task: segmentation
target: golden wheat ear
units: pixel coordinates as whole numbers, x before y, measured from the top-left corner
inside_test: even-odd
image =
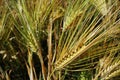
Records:
[[[120,68],[119,66],[120,66],[120,61],[118,60],[119,59],[119,57],[118,58],[114,57],[114,58],[105,58],[105,59],[110,59],[109,62],[106,62],[106,60],[104,60],[103,64],[104,63],[104,66],[100,66],[100,67],[103,67],[101,68],[102,69],[101,76],[102,79],[107,79],[107,80],[117,76],[119,76],[120,73],[120,69],[119,69]],[[115,63],[114,63],[115,60]],[[110,61],[111,61],[111,62]],[[109,62],[110,62],[110,63]],[[106,64],[106,65],[105,65]],[[107,64],[108,64],[108,65]]]
[[[75,0],[76,1],[72,1],[70,2],[74,2],[69,4],[67,9],[65,13],[63,25],[63,31],[64,31],[70,27],[71,27],[71,24],[75,21],[76,17],[80,16],[83,12],[82,10],[84,6],[85,8],[85,5],[90,1],[88,0],[84,1],[81,5],[79,5],[82,1],[77,0],[79,1]],[[74,4],[74,5],[73,6],[73,4]]]
[[[111,24],[111,19],[116,19],[116,16],[114,15],[118,15],[118,11],[120,10],[119,8],[112,13],[114,14],[106,15],[105,17],[101,15],[101,12],[98,12],[94,7],[89,4],[89,2],[84,6],[87,8],[84,8],[83,13],[79,19],[78,22],[75,23],[78,25],[73,25],[75,26],[71,28],[63,32],[63,33],[59,42],[58,46],[60,49],[59,53],[57,54],[60,54],[57,59],[55,63],[55,69],[59,69],[58,70],[63,68],[67,66],[67,65],[73,61],[78,57],[83,54],[87,51],[92,47],[93,47],[98,44],[103,43],[103,42],[105,38],[110,38],[105,36],[112,35],[114,35],[118,33],[120,33],[119,25],[120,21],[118,18],[118,20],[114,20]],[[86,12],[90,10],[91,12]],[[78,6],[77,8],[79,8]],[[92,11],[91,10],[92,7]],[[63,39],[63,43],[62,41]],[[97,47],[99,47],[98,45]],[[92,55],[92,52],[91,53]]]

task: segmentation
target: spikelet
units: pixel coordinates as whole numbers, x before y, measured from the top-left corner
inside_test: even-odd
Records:
[[[73,2],[71,1],[70,4],[69,4],[64,17],[64,23],[63,23],[63,31],[65,31],[68,28],[71,27],[71,25],[77,17],[78,16],[83,13],[82,8],[86,5],[81,5],[79,4],[81,1],[80,1],[79,0],[77,1],[77,0],[74,1]],[[83,4],[86,2],[84,1]],[[87,3],[88,1],[86,1]],[[71,3],[72,2],[72,3]],[[72,5],[71,5],[72,4]]]
[[[65,54],[68,54],[62,57],[64,58],[62,58],[55,63],[55,69],[57,70],[61,69],[71,62],[73,60],[78,56],[85,51],[86,46],[83,46],[80,50],[80,48],[75,49],[68,53]]]
[[[27,45],[29,45],[29,47],[32,52],[36,52],[38,48],[37,49],[37,44],[36,40],[34,36],[31,32],[30,33],[29,31],[27,36],[30,38],[27,40]]]
[[[117,70],[113,72],[104,79],[108,80],[116,76],[120,75],[120,69]]]
[[[116,66],[118,66],[118,63],[114,63],[116,64],[106,67],[108,68],[106,69],[102,72],[102,76],[103,76],[109,73],[114,69],[115,69]]]
[[[106,15],[108,11],[107,8],[107,6],[105,0],[91,0],[91,4],[92,2],[96,7],[102,14],[102,15]]]
[[[101,73],[101,76],[102,78],[110,77],[109,75],[111,75],[112,76],[113,74],[112,73],[114,73],[114,72],[116,73],[114,70],[116,70],[116,68],[120,65],[120,62],[117,62],[109,66],[106,69],[103,68],[105,70]],[[114,71],[114,72],[111,71]],[[104,63],[105,64],[105,63]],[[112,73],[111,72],[112,72]]]
[[[72,9],[70,13],[69,11],[66,17],[65,16],[63,27],[63,31],[65,31],[69,26],[70,28],[71,23],[75,20],[75,18],[81,14],[83,12],[79,10],[75,11],[73,8],[73,11]]]
[[[37,46],[31,42],[30,41],[26,44],[28,44],[32,52],[36,52],[37,50]]]

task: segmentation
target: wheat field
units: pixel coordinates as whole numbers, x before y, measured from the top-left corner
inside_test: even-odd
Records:
[[[120,0],[0,0],[0,80],[120,80]]]

